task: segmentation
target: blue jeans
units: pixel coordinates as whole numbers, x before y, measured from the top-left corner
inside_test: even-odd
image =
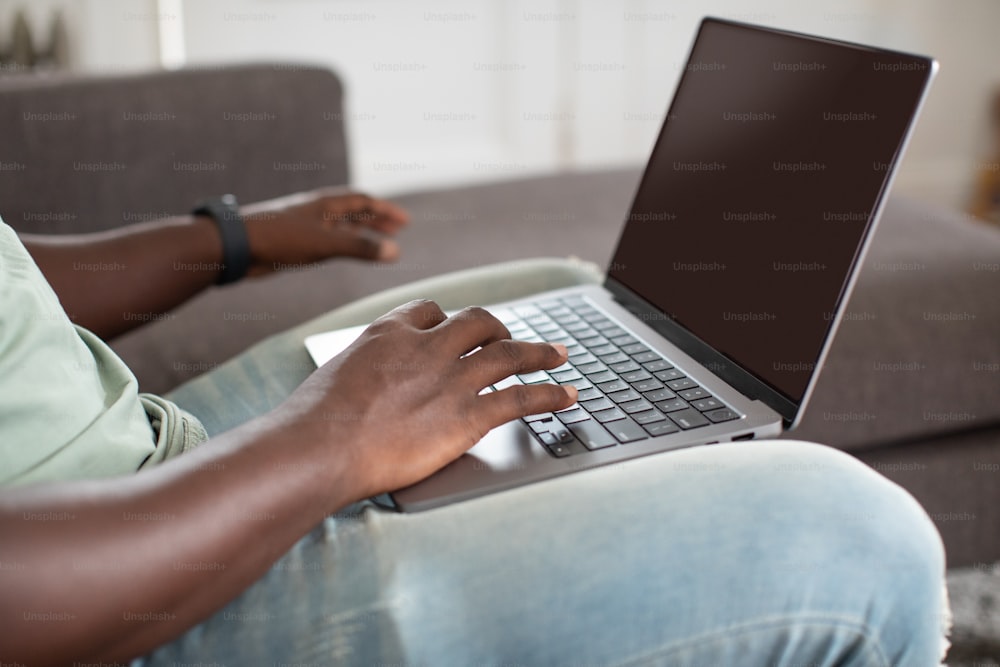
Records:
[[[208,620],[145,659],[150,666],[196,663],[238,665],[679,665],[704,666],[937,665],[944,645],[944,557],[940,538],[926,514],[909,494],[846,454],[819,445],[793,441],[760,441],[680,450],[581,473],[413,515],[395,514],[363,501],[324,520],[254,585]],[[268,340],[169,396],[204,421],[211,434],[231,427],[279,403],[313,369],[300,342],[308,333],[366,322],[397,304],[419,296],[434,298],[445,308],[504,300],[538,290],[600,280],[594,268],[575,261],[538,260],[485,268],[425,281],[358,302]]]

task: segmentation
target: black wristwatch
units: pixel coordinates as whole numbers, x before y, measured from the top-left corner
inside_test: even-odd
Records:
[[[201,215],[209,217],[216,223],[222,239],[223,255],[222,271],[216,283],[222,285],[238,281],[245,276],[251,263],[251,256],[249,242],[244,221],[239,212],[239,207],[235,196],[229,194],[205,200],[192,211],[192,215]]]

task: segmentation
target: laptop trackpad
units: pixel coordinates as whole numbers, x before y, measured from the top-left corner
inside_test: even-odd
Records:
[[[563,462],[555,459],[540,446],[521,421],[510,422],[492,430],[476,445],[466,453],[427,479],[414,485],[391,494],[397,505],[405,511],[419,511],[500,490],[522,485],[533,475],[548,469],[550,465]]]

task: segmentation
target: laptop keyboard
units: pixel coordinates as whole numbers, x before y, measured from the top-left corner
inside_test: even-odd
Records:
[[[584,297],[569,297],[539,302],[493,313],[509,328],[514,340],[561,343],[568,348],[569,360],[558,368],[509,377],[493,386],[497,391],[517,384],[555,383],[575,386],[579,393],[577,405],[562,411],[528,416],[524,420],[541,444],[555,457],[564,457],[738,419],[741,415],[694,381],[660,354],[651,350],[631,335],[618,323],[594,307]]]

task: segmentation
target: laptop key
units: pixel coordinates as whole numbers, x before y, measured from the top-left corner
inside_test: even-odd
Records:
[[[546,450],[550,452],[554,457],[561,458],[571,455],[572,451],[568,445],[558,441],[554,435],[550,433],[544,433],[539,436],[544,445]]]
[[[580,408],[571,408],[571,409],[557,413],[556,416],[563,424],[570,424],[583,421],[590,419],[590,415],[584,410]]]
[[[569,429],[588,449],[593,450],[616,445],[617,441],[606,429],[594,420],[569,425]]]
[[[723,407],[724,407],[721,402],[714,398],[713,397],[692,401],[691,406],[703,412]]]
[[[723,408],[704,413],[713,423],[718,423],[738,419],[740,415],[728,408]]]
[[[617,375],[610,371],[605,371],[603,372],[594,374],[588,376],[588,379],[595,384],[599,386],[618,379]],[[622,389],[625,389],[623,385]]]
[[[603,332],[605,336],[609,337],[609,338],[613,344],[620,346],[632,344],[638,342],[633,336],[627,334],[614,336],[609,335],[607,332]]]
[[[666,370],[672,368],[672,365],[664,359],[656,359],[642,364],[645,369],[649,372],[654,373],[657,371]]]
[[[640,392],[650,391],[663,388],[663,384],[658,380],[654,378],[649,378],[649,379],[637,381],[632,383],[633,388]]]
[[[622,410],[617,407],[592,413],[593,418],[602,423],[611,422],[617,420],[623,419],[627,416]]]
[[[580,343],[592,351],[596,348],[608,345],[609,341],[604,337],[599,335],[585,339],[577,337]]]
[[[648,437],[644,429],[630,419],[624,419],[607,425],[608,430],[622,443],[626,443],[644,439]]]
[[[578,318],[575,320],[571,321],[566,318],[562,318],[564,319],[558,320],[566,331],[573,333],[589,328],[588,324],[584,321]]]
[[[568,444],[572,443],[576,440],[573,435],[566,427],[560,425],[554,428],[551,432],[559,443]]]
[[[686,409],[670,413],[668,416],[671,420],[683,429],[687,430],[707,425],[710,423],[700,412],[691,408]]]
[[[652,409],[653,406],[647,401],[644,399],[640,398],[637,400],[619,404],[619,407],[627,413],[631,414]]]
[[[634,343],[627,345],[621,347],[622,351],[627,354],[632,355],[644,352],[649,351],[647,347],[641,343]]]
[[[641,367],[630,360],[625,362],[613,364],[609,366],[612,370],[619,374],[630,373],[641,369]]]
[[[680,398],[674,398],[655,403],[655,407],[663,412],[667,413],[688,408],[688,404]]]
[[[574,386],[578,391],[582,392],[589,389],[593,389],[593,384],[589,380],[585,378],[578,378],[580,379],[573,380],[559,384]],[[600,396],[600,393],[596,394]]]
[[[691,388],[697,386],[695,382],[689,378],[686,377],[666,382],[668,387],[675,391],[678,391]]]
[[[653,376],[641,368],[640,369],[621,374],[621,378],[627,382],[632,383],[652,378]]]
[[[647,351],[632,355],[633,360],[638,363],[643,364],[654,361],[661,360],[658,354],[651,351]],[[654,369],[657,370],[663,370],[661,369]]]
[[[591,413],[598,411],[605,410],[615,407],[615,405],[611,400],[604,396],[593,400],[578,402],[579,406]]]
[[[578,391],[578,401],[586,401],[591,400],[602,397],[602,392],[596,388],[592,386]]]
[[[570,370],[552,373],[552,379],[559,383],[563,383],[568,382],[582,378],[581,374],[575,369],[568,369]]]
[[[675,368],[655,372],[654,375],[658,379],[664,382],[677,379],[683,378],[686,376],[681,371]]]
[[[498,391],[505,389],[509,387],[523,384],[520,379],[516,376],[510,376],[502,380],[493,384],[494,389]]]
[[[581,354],[570,357],[569,361],[575,366],[597,362],[599,360],[584,348],[581,348],[582,352]]]
[[[628,389],[608,394],[608,397],[614,402],[619,404],[637,400],[641,398],[641,395],[632,388],[628,388]]]
[[[550,420],[554,418],[553,413],[549,412],[525,416],[523,420],[528,423],[536,421],[541,421]]]
[[[599,361],[598,361],[587,364],[580,364],[576,366],[577,370],[585,375],[589,375],[602,372],[607,371],[607,366]]]
[[[645,392],[643,395],[646,399],[652,402],[664,401],[676,397],[676,394],[670,390],[664,387]]]
[[[632,414],[631,416],[638,424],[643,425],[651,424],[657,422],[663,421],[666,419],[664,415],[655,409]]]
[[[606,394],[610,394],[621,391],[626,390],[630,388],[628,384],[617,378],[616,379],[603,383],[597,385],[600,390]]]
[[[550,421],[534,421],[529,423],[529,427],[536,433],[541,435],[542,434],[547,433],[551,430],[552,422]]]
[[[518,378],[525,384],[532,384],[545,382],[549,381],[549,375],[543,371],[536,371],[531,373],[518,375]]]
[[[601,355],[601,361],[608,365],[617,364],[628,361],[630,361],[630,357],[617,350],[616,351],[605,355]]]
[[[701,387],[694,387],[689,389],[678,392],[681,397],[690,402],[692,401],[711,397],[711,395],[708,391]]]
[[[673,422],[666,420],[654,423],[646,424],[642,427],[652,436],[655,437],[679,432],[679,429]]]

